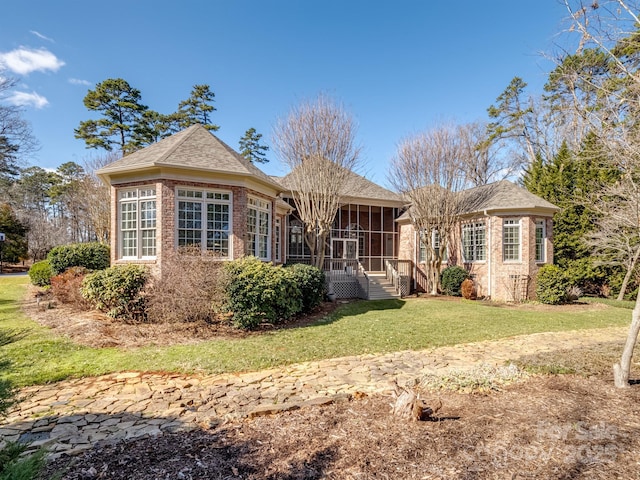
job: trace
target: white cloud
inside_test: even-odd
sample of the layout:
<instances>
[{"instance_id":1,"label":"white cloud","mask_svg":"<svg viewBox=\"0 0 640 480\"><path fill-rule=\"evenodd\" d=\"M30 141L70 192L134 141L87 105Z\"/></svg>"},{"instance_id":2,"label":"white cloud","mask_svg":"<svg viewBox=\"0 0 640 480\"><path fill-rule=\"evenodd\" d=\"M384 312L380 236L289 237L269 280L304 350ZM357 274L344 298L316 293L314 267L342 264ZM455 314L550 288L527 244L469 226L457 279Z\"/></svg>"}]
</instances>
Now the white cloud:
<instances>
[{"instance_id":1,"label":"white cloud","mask_svg":"<svg viewBox=\"0 0 640 480\"><path fill-rule=\"evenodd\" d=\"M92 83L86 80L73 78L69 78L68 81L70 83L76 85L81 85L88 86L92 85Z\"/></svg>"},{"instance_id":2,"label":"white cloud","mask_svg":"<svg viewBox=\"0 0 640 480\"><path fill-rule=\"evenodd\" d=\"M18 74L25 75L35 71L56 71L65 64L52 53L45 49L32 49L25 47L19 47L19 48L8 52L0 53L0 66Z\"/></svg>"},{"instance_id":3,"label":"white cloud","mask_svg":"<svg viewBox=\"0 0 640 480\"><path fill-rule=\"evenodd\" d=\"M48 100L44 97L40 95L35 92L26 92L16 91L11 93L6 97L6 101L13 105L18 106L32 106L37 109L41 109L49 104Z\"/></svg>"},{"instance_id":4,"label":"white cloud","mask_svg":"<svg viewBox=\"0 0 640 480\"><path fill-rule=\"evenodd\" d=\"M30 34L31 33L41 39L48 41L52 43L55 43L53 39L46 36L37 31L33 30L30 30Z\"/></svg>"}]
</instances>

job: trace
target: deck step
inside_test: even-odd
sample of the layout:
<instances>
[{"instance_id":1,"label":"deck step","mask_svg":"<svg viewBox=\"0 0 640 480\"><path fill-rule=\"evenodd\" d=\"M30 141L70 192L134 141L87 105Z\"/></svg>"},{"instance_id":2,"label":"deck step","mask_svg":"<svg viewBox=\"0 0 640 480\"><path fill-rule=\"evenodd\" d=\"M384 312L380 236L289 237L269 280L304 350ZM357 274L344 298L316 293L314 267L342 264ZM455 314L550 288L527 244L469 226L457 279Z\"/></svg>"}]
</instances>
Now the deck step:
<instances>
[{"instance_id":1,"label":"deck step","mask_svg":"<svg viewBox=\"0 0 640 480\"><path fill-rule=\"evenodd\" d=\"M395 299L400 298L400 294L397 293L392 283L388 280L387 280L384 272L367 272L367 276L369 277L369 286L368 299L371 300Z\"/></svg>"}]
</instances>

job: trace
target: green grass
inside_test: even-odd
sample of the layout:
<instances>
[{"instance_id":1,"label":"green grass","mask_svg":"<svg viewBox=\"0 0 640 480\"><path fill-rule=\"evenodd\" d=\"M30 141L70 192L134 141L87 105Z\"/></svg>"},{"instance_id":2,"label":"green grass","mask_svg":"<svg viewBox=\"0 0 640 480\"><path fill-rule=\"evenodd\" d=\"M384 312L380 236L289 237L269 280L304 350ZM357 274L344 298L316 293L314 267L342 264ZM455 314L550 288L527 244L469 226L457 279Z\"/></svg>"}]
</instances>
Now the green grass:
<instances>
[{"instance_id":1,"label":"green grass","mask_svg":"<svg viewBox=\"0 0 640 480\"><path fill-rule=\"evenodd\" d=\"M357 302L342 306L332 315L309 327L279 330L240 339L213 340L192 345L130 349L103 348L97 349L81 346L59 337L25 317L16 303L22 298L28 279L24 277L0 277L0 334L10 332L23 335L12 343L0 347L0 360L11 363L1 376L20 386L60 380L64 378L95 375L124 370L202 372L210 373L254 370L303 361L367 353L379 353L411 349L420 349L546 331L557 331L627 325L630 320L630 311L613 307L591 311L571 312L563 309L540 311L524 308L505 308L480 302L431 300L421 299Z\"/></svg>"},{"instance_id":2,"label":"green grass","mask_svg":"<svg viewBox=\"0 0 640 480\"><path fill-rule=\"evenodd\" d=\"M605 298L593 297L583 297L579 300L589 303L599 303L614 307L628 309L632 310L635 306L636 301L626 300L618 300Z\"/></svg>"}]
</instances>

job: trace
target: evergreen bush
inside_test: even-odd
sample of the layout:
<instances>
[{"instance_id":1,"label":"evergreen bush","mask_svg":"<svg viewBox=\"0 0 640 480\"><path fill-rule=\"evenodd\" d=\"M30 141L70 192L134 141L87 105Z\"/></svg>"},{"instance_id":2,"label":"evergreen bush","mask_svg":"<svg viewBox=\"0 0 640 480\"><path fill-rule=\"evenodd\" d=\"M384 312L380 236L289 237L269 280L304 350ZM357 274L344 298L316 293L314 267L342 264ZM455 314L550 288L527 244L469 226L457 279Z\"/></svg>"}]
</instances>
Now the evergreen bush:
<instances>
[{"instance_id":1,"label":"evergreen bush","mask_svg":"<svg viewBox=\"0 0 640 480\"><path fill-rule=\"evenodd\" d=\"M33 264L29 270L28 273L31 283L34 285L43 287L51 285L51 278L53 274L50 264L48 260L43 260Z\"/></svg>"},{"instance_id":2,"label":"evergreen bush","mask_svg":"<svg viewBox=\"0 0 640 480\"><path fill-rule=\"evenodd\" d=\"M561 268L555 265L545 265L539 269L537 276L536 294L538 299L541 303L554 305L562 303L567 300L567 290L570 285L570 282L565 273Z\"/></svg>"},{"instance_id":3,"label":"evergreen bush","mask_svg":"<svg viewBox=\"0 0 640 480\"><path fill-rule=\"evenodd\" d=\"M254 257L246 257L226 263L225 268L227 275L226 293L227 297L226 307L233 315L233 321L236 326L246 329L252 329L265 322L275 324L291 317L302 310L302 298L301 291L296 282L296 275L289 269L265 263Z\"/></svg>"},{"instance_id":4,"label":"evergreen bush","mask_svg":"<svg viewBox=\"0 0 640 480\"><path fill-rule=\"evenodd\" d=\"M81 291L84 298L92 303L96 309L106 312L108 316L127 321L139 321L145 319L145 298L142 293L148 277L148 273L145 267L138 265L130 264L117 266L97 271L86 276L83 281Z\"/></svg>"},{"instance_id":5,"label":"evergreen bush","mask_svg":"<svg viewBox=\"0 0 640 480\"><path fill-rule=\"evenodd\" d=\"M49 253L47 259L49 260L52 272L55 275L62 273L68 268L76 266L86 268L93 271L107 269L110 264L110 248L105 244L95 242L90 243L79 243L54 247Z\"/></svg>"},{"instance_id":6,"label":"evergreen bush","mask_svg":"<svg viewBox=\"0 0 640 480\"><path fill-rule=\"evenodd\" d=\"M441 274L441 291L447 295L461 296L461 286L463 281L469 278L469 273L463 267L455 266L450 266L444 269Z\"/></svg>"},{"instance_id":7,"label":"evergreen bush","mask_svg":"<svg viewBox=\"0 0 640 480\"><path fill-rule=\"evenodd\" d=\"M295 276L294 280L298 286L301 292L302 312L309 312L321 304L326 292L325 279L325 274L321 270L314 266L303 264L292 264L286 268Z\"/></svg>"}]
</instances>

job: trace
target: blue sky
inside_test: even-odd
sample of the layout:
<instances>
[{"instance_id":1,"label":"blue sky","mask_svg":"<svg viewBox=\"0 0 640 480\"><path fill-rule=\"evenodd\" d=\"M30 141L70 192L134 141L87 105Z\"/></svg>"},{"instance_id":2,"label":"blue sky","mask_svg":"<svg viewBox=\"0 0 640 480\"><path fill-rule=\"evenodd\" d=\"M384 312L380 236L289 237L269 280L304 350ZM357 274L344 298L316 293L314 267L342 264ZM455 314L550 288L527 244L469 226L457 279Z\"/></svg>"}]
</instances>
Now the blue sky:
<instances>
[{"instance_id":1,"label":"blue sky","mask_svg":"<svg viewBox=\"0 0 640 480\"><path fill-rule=\"evenodd\" d=\"M88 89L108 78L123 78L141 91L143 103L164 114L175 111L179 102L188 97L193 84L209 84L216 95L214 122L222 126L216 135L235 148L245 130L254 126L269 145L273 123L293 105L324 91L342 101L359 122L358 138L364 149L361 173L385 185L387 166L401 138L444 120L462 122L486 119L486 110L516 74L529 83L532 93L539 92L551 66L540 53L551 51L566 12L557 0L479 0L442 1L256 0L196 1L136 0L103 2L56 0L29 0L5 4L0 25L0 74L18 77L19 84L4 101L22 104L41 147L30 163L51 169L67 161L81 162L99 152L86 149L82 140L75 139L73 131L81 121L92 117L82 103ZM277 176L286 172L270 151L270 162L262 169Z\"/></svg>"}]
</instances>

